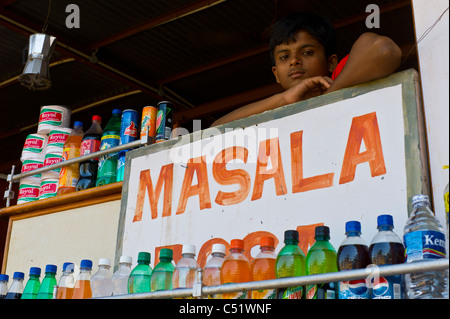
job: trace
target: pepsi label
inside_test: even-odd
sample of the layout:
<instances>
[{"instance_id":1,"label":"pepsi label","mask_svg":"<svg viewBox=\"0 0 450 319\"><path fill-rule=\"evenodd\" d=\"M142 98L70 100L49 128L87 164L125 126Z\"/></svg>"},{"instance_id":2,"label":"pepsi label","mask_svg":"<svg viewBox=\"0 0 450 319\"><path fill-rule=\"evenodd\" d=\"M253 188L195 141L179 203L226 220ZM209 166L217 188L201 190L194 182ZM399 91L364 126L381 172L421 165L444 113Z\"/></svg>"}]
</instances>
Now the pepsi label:
<instances>
[{"instance_id":1,"label":"pepsi label","mask_svg":"<svg viewBox=\"0 0 450 319\"><path fill-rule=\"evenodd\" d=\"M373 278L372 283L372 299L403 299L403 294L402 275L395 275L393 276L379 277Z\"/></svg>"},{"instance_id":2,"label":"pepsi label","mask_svg":"<svg viewBox=\"0 0 450 319\"><path fill-rule=\"evenodd\" d=\"M367 285L365 279L357 279L359 280L343 281L339 283L339 299L370 299L370 290Z\"/></svg>"}]
</instances>

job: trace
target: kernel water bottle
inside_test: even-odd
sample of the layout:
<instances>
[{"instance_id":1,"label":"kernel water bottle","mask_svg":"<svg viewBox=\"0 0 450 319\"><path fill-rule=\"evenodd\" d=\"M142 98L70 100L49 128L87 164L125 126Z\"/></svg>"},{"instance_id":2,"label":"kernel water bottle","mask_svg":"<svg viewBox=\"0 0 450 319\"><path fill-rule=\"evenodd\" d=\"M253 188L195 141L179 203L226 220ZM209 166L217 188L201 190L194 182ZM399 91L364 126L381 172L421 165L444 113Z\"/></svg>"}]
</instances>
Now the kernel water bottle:
<instances>
[{"instance_id":1,"label":"kernel water bottle","mask_svg":"<svg viewBox=\"0 0 450 319\"><path fill-rule=\"evenodd\" d=\"M171 249L164 248L160 250L159 257L160 261L155 267L152 273L151 278L151 291L172 290L172 278L175 266L172 261L173 257L173 250Z\"/></svg>"},{"instance_id":2,"label":"kernel water bottle","mask_svg":"<svg viewBox=\"0 0 450 319\"><path fill-rule=\"evenodd\" d=\"M337 255L335 250L329 241L330 237L329 228L326 226L319 226L315 228L315 237L316 241L309 250L306 257L306 274L308 275L326 273L337 272ZM306 298L309 299L337 299L337 283L331 282L332 283L327 283L315 285L307 285Z\"/></svg>"},{"instance_id":3,"label":"kernel water bottle","mask_svg":"<svg viewBox=\"0 0 450 319\"><path fill-rule=\"evenodd\" d=\"M275 264L276 274L276 278L293 277L306 275L305 260L306 258L304 253L298 245L299 241L299 233L295 230L287 230L284 234L284 242L285 246L281 249L277 256ZM304 294L305 288L302 286L295 287L277 288L277 299L302 299Z\"/></svg>"},{"instance_id":4,"label":"kernel water bottle","mask_svg":"<svg viewBox=\"0 0 450 319\"><path fill-rule=\"evenodd\" d=\"M405 252L403 244L401 240L394 232L393 217L390 215L381 215L377 217L377 225L378 231L372 240L369 247L369 256L371 263L380 266L398 264L404 263L405 257ZM372 299L404 299L405 295L404 279L404 275L394 275L390 276L373 278Z\"/></svg>"},{"instance_id":5,"label":"kernel water bottle","mask_svg":"<svg viewBox=\"0 0 450 319\"><path fill-rule=\"evenodd\" d=\"M243 254L244 250L244 241L239 239L232 239L230 245L230 253L225 260L222 266L221 277L221 284L236 283L248 282L251 281L250 265L247 257ZM243 291L245 292L226 293L222 294L222 299L249 299L249 292Z\"/></svg>"},{"instance_id":6,"label":"kernel water bottle","mask_svg":"<svg viewBox=\"0 0 450 319\"><path fill-rule=\"evenodd\" d=\"M173 289L184 288L192 288L196 281L196 277L197 271L200 267L195 259L196 250L194 245L187 244L189 245L183 245L182 252L182 258L178 262L175 267L173 275L172 285Z\"/></svg>"},{"instance_id":7,"label":"kernel water bottle","mask_svg":"<svg viewBox=\"0 0 450 319\"><path fill-rule=\"evenodd\" d=\"M128 280L131 272L132 258L131 256L121 256L119 260L119 264L118 269L114 273L112 277L113 287L113 295L124 295L128 293Z\"/></svg>"},{"instance_id":8,"label":"kernel water bottle","mask_svg":"<svg viewBox=\"0 0 450 319\"><path fill-rule=\"evenodd\" d=\"M203 270L202 283L203 286L215 286L221 284L220 279L220 275L222 266L225 259L225 253L226 249L224 244L213 244L212 249L212 254L211 252L212 257L205 265ZM216 294L214 295L209 295L208 298L211 299L221 299L221 294Z\"/></svg>"},{"instance_id":9,"label":"kernel water bottle","mask_svg":"<svg viewBox=\"0 0 450 319\"><path fill-rule=\"evenodd\" d=\"M446 241L443 229L439 221L430 210L428 196L420 194L412 197L412 211L406 224L404 230L404 240L406 251L406 262L408 263L425 260L434 259L445 258L446 254ZM406 274L405 279L408 299L427 299L448 298L448 270L434 271L410 274Z\"/></svg>"},{"instance_id":10,"label":"kernel water bottle","mask_svg":"<svg viewBox=\"0 0 450 319\"><path fill-rule=\"evenodd\" d=\"M22 272L14 272L13 277L13 281L4 299L20 299L23 293L24 288L23 283L24 277L24 273Z\"/></svg>"},{"instance_id":11,"label":"kernel water bottle","mask_svg":"<svg viewBox=\"0 0 450 319\"><path fill-rule=\"evenodd\" d=\"M58 283L56 299L72 299L75 284L74 275L73 276L74 270L74 264L70 262L65 262L63 265L63 272Z\"/></svg>"},{"instance_id":12,"label":"kernel water bottle","mask_svg":"<svg viewBox=\"0 0 450 319\"><path fill-rule=\"evenodd\" d=\"M76 188L79 178L79 165L80 164L76 163L71 165L65 166L61 168L58 182L58 186L57 195L75 192ZM63 159L64 161L75 158L80 156L81 141L83 136L83 123L77 120L74 124L74 128L64 144L63 149Z\"/></svg>"},{"instance_id":13,"label":"kernel water bottle","mask_svg":"<svg viewBox=\"0 0 450 319\"><path fill-rule=\"evenodd\" d=\"M97 272L92 276L91 281L92 297L108 297L112 295L113 288L112 279L112 275L110 269L111 265L111 261L107 258L100 258L99 260Z\"/></svg>"},{"instance_id":14,"label":"kernel water bottle","mask_svg":"<svg viewBox=\"0 0 450 319\"><path fill-rule=\"evenodd\" d=\"M128 283L128 293L136 293L151 292L150 282L151 283L152 270L149 264L150 264L151 254L148 252L139 252L137 262L137 266L134 267L129 276Z\"/></svg>"},{"instance_id":15,"label":"kernel water bottle","mask_svg":"<svg viewBox=\"0 0 450 319\"><path fill-rule=\"evenodd\" d=\"M21 299L37 299L37 297L41 283L40 282L41 268L35 267L31 267L29 273L29 279L26 284Z\"/></svg>"},{"instance_id":16,"label":"kernel water bottle","mask_svg":"<svg viewBox=\"0 0 450 319\"><path fill-rule=\"evenodd\" d=\"M85 259L80 262L80 272L76 281L72 297L72 299L86 299L92 297L92 292L90 283L92 266L92 261Z\"/></svg>"},{"instance_id":17,"label":"kernel water bottle","mask_svg":"<svg viewBox=\"0 0 450 319\"><path fill-rule=\"evenodd\" d=\"M56 265L48 264L50 265L46 265L45 272L45 276L42 281L37 297L37 299L52 299L53 297L54 286L58 285L57 284L56 278L55 278L57 270L57 266Z\"/></svg>"},{"instance_id":18,"label":"kernel water bottle","mask_svg":"<svg viewBox=\"0 0 450 319\"><path fill-rule=\"evenodd\" d=\"M9 276L5 274L0 274L0 299L4 299L5 298L8 291L8 286Z\"/></svg>"},{"instance_id":19,"label":"kernel water bottle","mask_svg":"<svg viewBox=\"0 0 450 319\"><path fill-rule=\"evenodd\" d=\"M276 279L275 264L276 260L276 256L274 252L274 238L269 236L265 237L261 237L260 242L260 251L251 264L251 281L259 281L263 280ZM276 289L266 289L264 290L255 290L251 292L251 299L275 299L276 295Z\"/></svg>"}]
</instances>

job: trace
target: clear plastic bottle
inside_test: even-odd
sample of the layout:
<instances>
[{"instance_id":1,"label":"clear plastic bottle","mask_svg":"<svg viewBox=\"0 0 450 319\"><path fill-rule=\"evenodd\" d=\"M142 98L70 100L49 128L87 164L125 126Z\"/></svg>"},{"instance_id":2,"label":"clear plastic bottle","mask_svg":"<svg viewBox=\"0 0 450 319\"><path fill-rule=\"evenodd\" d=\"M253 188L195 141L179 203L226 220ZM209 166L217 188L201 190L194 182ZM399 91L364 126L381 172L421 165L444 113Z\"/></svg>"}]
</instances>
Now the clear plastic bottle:
<instances>
[{"instance_id":1,"label":"clear plastic bottle","mask_svg":"<svg viewBox=\"0 0 450 319\"><path fill-rule=\"evenodd\" d=\"M98 167L96 186L100 186L116 182L117 178L117 174L118 152L114 152L100 157ZM121 109L114 109L112 112L112 116L109 120L104 130L101 140L101 145L100 149L103 150L111 148L120 145L121 114Z\"/></svg>"},{"instance_id":2,"label":"clear plastic bottle","mask_svg":"<svg viewBox=\"0 0 450 319\"><path fill-rule=\"evenodd\" d=\"M40 282L41 269L38 267L31 267L29 273L29 278L25 286L24 291L21 297L21 299L37 299L37 297L40 287L41 283Z\"/></svg>"},{"instance_id":3,"label":"clear plastic bottle","mask_svg":"<svg viewBox=\"0 0 450 319\"><path fill-rule=\"evenodd\" d=\"M91 283L92 297L108 297L112 295L113 288L112 279L112 275L110 270L111 266L111 261L107 258L100 258L99 260L97 272L93 275L91 279Z\"/></svg>"},{"instance_id":4,"label":"clear plastic bottle","mask_svg":"<svg viewBox=\"0 0 450 319\"><path fill-rule=\"evenodd\" d=\"M4 299L20 299L23 293L24 288L23 284L24 278L24 273L22 272L14 272L13 277L13 281Z\"/></svg>"},{"instance_id":5,"label":"clear plastic bottle","mask_svg":"<svg viewBox=\"0 0 450 319\"><path fill-rule=\"evenodd\" d=\"M277 255L274 252L274 238L269 236L265 237L261 237L260 242L260 251L254 259L251 264L251 280L256 281L267 280L276 278L275 264ZM255 290L251 292L251 299L275 299L276 295L276 289L266 289L264 290Z\"/></svg>"},{"instance_id":6,"label":"clear plastic bottle","mask_svg":"<svg viewBox=\"0 0 450 319\"><path fill-rule=\"evenodd\" d=\"M113 296L120 295L124 295L128 294L128 280L131 272L132 258L131 256L121 256L119 260L119 265L117 269L114 273L112 277L113 289Z\"/></svg>"},{"instance_id":7,"label":"clear plastic bottle","mask_svg":"<svg viewBox=\"0 0 450 319\"><path fill-rule=\"evenodd\" d=\"M187 244L189 245L183 245L182 252L182 258L178 262L175 267L172 279L172 285L173 289L184 288L192 288L196 281L196 277L197 271L200 267L195 259L196 249L194 245Z\"/></svg>"},{"instance_id":8,"label":"clear plastic bottle","mask_svg":"<svg viewBox=\"0 0 450 319\"><path fill-rule=\"evenodd\" d=\"M251 281L250 265L247 257L243 254L244 250L244 241L239 239L232 239L230 245L230 254L226 258L222 266L221 277L221 284L234 283L238 283L247 282ZM249 293L245 291L244 292L228 293L221 294L223 299L249 299Z\"/></svg>"},{"instance_id":9,"label":"clear plastic bottle","mask_svg":"<svg viewBox=\"0 0 450 319\"><path fill-rule=\"evenodd\" d=\"M63 265L63 272L58 283L56 299L72 299L75 283L74 274L74 264L70 262L65 262Z\"/></svg>"},{"instance_id":10,"label":"clear plastic bottle","mask_svg":"<svg viewBox=\"0 0 450 319\"><path fill-rule=\"evenodd\" d=\"M78 163L63 167L62 167L59 175L57 195L75 192L76 188L79 178L79 164ZM83 123L77 120L74 124L74 128L71 133L67 138L64 144L63 149L63 159L64 161L75 158L80 156L80 152L81 142L84 132L83 131Z\"/></svg>"},{"instance_id":11,"label":"clear plastic bottle","mask_svg":"<svg viewBox=\"0 0 450 319\"><path fill-rule=\"evenodd\" d=\"M377 219L377 225L378 231L372 240L369 247L369 257L371 263L380 266L398 264L404 263L405 257L405 252L403 244L401 240L393 230L394 229L393 218L391 215L380 215ZM405 299L404 276L402 275L393 275L391 276L373 278L372 299Z\"/></svg>"},{"instance_id":12,"label":"clear plastic bottle","mask_svg":"<svg viewBox=\"0 0 450 319\"><path fill-rule=\"evenodd\" d=\"M128 293L137 293L150 292L151 288L150 285L152 273L152 270L149 264L150 264L151 254L148 252L139 252L137 261L137 265L134 267L129 276L128 283Z\"/></svg>"},{"instance_id":13,"label":"clear plastic bottle","mask_svg":"<svg viewBox=\"0 0 450 319\"><path fill-rule=\"evenodd\" d=\"M58 285L57 284L57 281L55 277L56 275L57 270L57 266L56 265L48 264L50 265L46 265L45 271L45 275L42 281L37 297L37 299L51 299L53 298L54 286Z\"/></svg>"},{"instance_id":14,"label":"clear plastic bottle","mask_svg":"<svg viewBox=\"0 0 450 319\"><path fill-rule=\"evenodd\" d=\"M205 265L203 270L202 283L203 286L213 286L221 284L220 279L220 274L223 262L224 262L226 249L225 245L221 244L213 244L212 249L211 258ZM221 299L221 294L216 294L214 295L209 295L208 298L211 299Z\"/></svg>"},{"instance_id":15,"label":"clear plastic bottle","mask_svg":"<svg viewBox=\"0 0 450 319\"><path fill-rule=\"evenodd\" d=\"M431 259L445 258L446 254L445 248L446 246L446 241L443 229L439 221L430 209L430 204L427 196L422 194L413 196L412 201L412 211L406 224L404 230L404 242L406 250L406 263ZM405 274L405 279L408 299L427 299L448 298L448 270L437 271L411 274Z\"/></svg>"},{"instance_id":16,"label":"clear plastic bottle","mask_svg":"<svg viewBox=\"0 0 450 319\"><path fill-rule=\"evenodd\" d=\"M160 261L155 267L152 273L151 278L151 291L172 290L172 278L175 266L172 261L173 259L173 249L164 248L160 250L159 257Z\"/></svg>"},{"instance_id":17,"label":"clear plastic bottle","mask_svg":"<svg viewBox=\"0 0 450 319\"><path fill-rule=\"evenodd\" d=\"M92 291L90 283L92 266L92 261L85 259L80 262L80 272L75 283L74 291L73 292L72 299L86 299L92 297Z\"/></svg>"},{"instance_id":18,"label":"clear plastic bottle","mask_svg":"<svg viewBox=\"0 0 450 319\"><path fill-rule=\"evenodd\" d=\"M285 246L281 249L277 256L275 264L276 274L276 278L293 277L306 275L306 271L305 260L306 258L304 253L298 245L299 241L299 234L297 230L287 230L284 234L284 242ZM300 299L304 298L305 287L301 286L295 287L277 288L277 299Z\"/></svg>"},{"instance_id":19,"label":"clear plastic bottle","mask_svg":"<svg viewBox=\"0 0 450 319\"><path fill-rule=\"evenodd\" d=\"M80 152L80 156L86 155L100 151L101 137L103 133L103 130L101 126L101 117L95 114L92 118L92 123L90 127L83 136L81 144ZM95 187L97 176L98 164L99 158L95 158L84 161L79 164L79 173L80 177L78 182L76 186L77 191L83 190Z\"/></svg>"},{"instance_id":20,"label":"clear plastic bottle","mask_svg":"<svg viewBox=\"0 0 450 319\"><path fill-rule=\"evenodd\" d=\"M4 299L5 298L8 291L8 286L9 276L5 274L0 274L0 299Z\"/></svg>"}]
</instances>

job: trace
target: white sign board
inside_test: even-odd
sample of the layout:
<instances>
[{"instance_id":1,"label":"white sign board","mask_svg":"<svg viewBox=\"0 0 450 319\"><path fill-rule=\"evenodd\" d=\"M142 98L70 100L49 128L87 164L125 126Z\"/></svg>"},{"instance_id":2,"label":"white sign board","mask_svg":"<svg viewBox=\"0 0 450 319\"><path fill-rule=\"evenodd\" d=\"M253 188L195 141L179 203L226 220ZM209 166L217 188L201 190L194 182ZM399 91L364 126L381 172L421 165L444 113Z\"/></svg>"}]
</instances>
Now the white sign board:
<instances>
[{"instance_id":1,"label":"white sign board","mask_svg":"<svg viewBox=\"0 0 450 319\"><path fill-rule=\"evenodd\" d=\"M407 155L410 150L405 141L404 99L402 84L378 89L352 97L252 125L225 130L211 129L184 136L167 147L158 146L156 151L142 155L143 149L128 158L128 176L123 195L121 227L118 240L118 253L136 257L141 250L151 252L154 266L160 248L168 247L174 249L175 261L180 256L182 244L196 245L200 266L204 264L214 242L227 244L234 238L244 239L247 256L254 257L259 249L259 237L269 235L275 237L278 251L282 248L285 230L298 229L300 236L300 244L305 254L314 241L314 229L318 224L330 227L332 245L337 249L345 236L345 223L353 219L362 223L362 236L368 244L377 231L376 219L379 214L393 214L396 233L402 236L408 213L408 198ZM285 108L295 109L294 105Z\"/></svg>"}]
</instances>

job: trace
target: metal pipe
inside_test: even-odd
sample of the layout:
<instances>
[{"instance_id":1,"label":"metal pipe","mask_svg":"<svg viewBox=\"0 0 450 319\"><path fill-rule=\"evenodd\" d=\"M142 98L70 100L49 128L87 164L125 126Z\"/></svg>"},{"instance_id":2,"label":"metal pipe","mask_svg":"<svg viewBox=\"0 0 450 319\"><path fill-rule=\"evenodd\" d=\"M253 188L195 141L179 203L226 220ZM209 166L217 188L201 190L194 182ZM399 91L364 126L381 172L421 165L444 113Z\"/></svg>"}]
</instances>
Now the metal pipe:
<instances>
[{"instance_id":1,"label":"metal pipe","mask_svg":"<svg viewBox=\"0 0 450 319\"><path fill-rule=\"evenodd\" d=\"M336 282L360 279L365 279L371 276L374 278L378 276L382 276L401 275L409 273L413 273L433 271L444 270L449 268L449 258L391 265L378 266L372 265L363 269L350 270L331 273L311 275L296 277L291 277L269 280L230 284L215 286L203 286L201 289L202 295L206 295L256 290L270 289L294 286L301 286L331 282ZM184 289L168 290L153 292L123 295L99 298L94 299L156 299L186 297L192 297L194 292L194 288L182 288Z\"/></svg>"}]
</instances>

